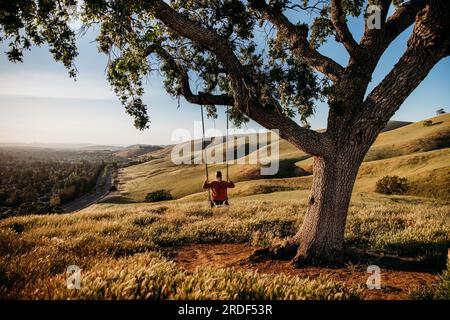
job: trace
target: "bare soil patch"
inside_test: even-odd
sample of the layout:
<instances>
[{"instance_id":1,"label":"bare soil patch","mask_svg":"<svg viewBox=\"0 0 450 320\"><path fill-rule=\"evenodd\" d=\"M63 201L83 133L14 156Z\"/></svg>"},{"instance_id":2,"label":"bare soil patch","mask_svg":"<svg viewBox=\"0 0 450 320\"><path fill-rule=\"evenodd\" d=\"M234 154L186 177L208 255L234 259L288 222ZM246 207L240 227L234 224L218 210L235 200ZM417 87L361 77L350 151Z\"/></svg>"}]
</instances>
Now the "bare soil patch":
<instances>
[{"instance_id":1,"label":"bare soil patch","mask_svg":"<svg viewBox=\"0 0 450 320\"><path fill-rule=\"evenodd\" d=\"M274 260L254 263L245 259L257 248L243 244L191 244L179 247L175 254L174 261L182 268L189 271L193 271L197 268L229 268L255 270L261 273L273 274L284 273L290 275L296 275L313 279L319 277L327 277L332 280L347 285L361 285L365 287L369 275L366 271L367 265L355 265L338 268L307 267L301 268L296 268L287 261ZM374 290L364 289L363 296L366 299L381 299L392 300L409 299L408 293L412 288L435 282L437 279L436 274L427 272L421 272L405 270L393 270L381 268L381 282L382 288L379 290Z\"/></svg>"}]
</instances>

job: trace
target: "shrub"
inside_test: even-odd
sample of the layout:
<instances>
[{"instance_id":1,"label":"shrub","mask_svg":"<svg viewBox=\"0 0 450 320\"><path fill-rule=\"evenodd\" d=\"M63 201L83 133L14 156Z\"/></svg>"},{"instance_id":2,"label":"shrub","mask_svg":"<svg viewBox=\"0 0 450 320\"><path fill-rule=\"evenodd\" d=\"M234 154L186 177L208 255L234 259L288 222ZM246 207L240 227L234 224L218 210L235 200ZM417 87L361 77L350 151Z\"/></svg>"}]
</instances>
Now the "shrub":
<instances>
[{"instance_id":1,"label":"shrub","mask_svg":"<svg viewBox=\"0 0 450 320\"><path fill-rule=\"evenodd\" d=\"M402 194L404 193L408 190L409 186L408 187L407 179L403 177L393 176L385 176L376 182L376 192L389 195L392 194Z\"/></svg>"},{"instance_id":2,"label":"shrub","mask_svg":"<svg viewBox=\"0 0 450 320\"><path fill-rule=\"evenodd\" d=\"M147 194L146 199L144 199L148 202L155 202L168 200L172 200L173 198L171 194L168 190L162 189Z\"/></svg>"},{"instance_id":3,"label":"shrub","mask_svg":"<svg viewBox=\"0 0 450 320\"><path fill-rule=\"evenodd\" d=\"M428 127L433 125L433 122L430 120L426 120L423 122L423 126L426 127Z\"/></svg>"}]
</instances>

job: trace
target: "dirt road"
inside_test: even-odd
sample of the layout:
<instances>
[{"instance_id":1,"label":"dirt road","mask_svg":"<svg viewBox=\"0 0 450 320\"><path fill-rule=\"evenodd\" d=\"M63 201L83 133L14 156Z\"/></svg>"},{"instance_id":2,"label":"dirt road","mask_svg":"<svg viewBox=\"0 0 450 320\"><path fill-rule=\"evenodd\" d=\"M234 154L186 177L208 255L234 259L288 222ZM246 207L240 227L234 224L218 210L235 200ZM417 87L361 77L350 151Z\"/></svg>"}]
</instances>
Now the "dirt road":
<instances>
[{"instance_id":1,"label":"dirt road","mask_svg":"<svg viewBox=\"0 0 450 320\"><path fill-rule=\"evenodd\" d=\"M91 192L80 197L72 201L62 205L63 210L68 213L78 211L87 207L97 202L106 196L110 191L112 184L112 169L110 166L106 166L103 172L99 176L97 180L95 188Z\"/></svg>"}]
</instances>

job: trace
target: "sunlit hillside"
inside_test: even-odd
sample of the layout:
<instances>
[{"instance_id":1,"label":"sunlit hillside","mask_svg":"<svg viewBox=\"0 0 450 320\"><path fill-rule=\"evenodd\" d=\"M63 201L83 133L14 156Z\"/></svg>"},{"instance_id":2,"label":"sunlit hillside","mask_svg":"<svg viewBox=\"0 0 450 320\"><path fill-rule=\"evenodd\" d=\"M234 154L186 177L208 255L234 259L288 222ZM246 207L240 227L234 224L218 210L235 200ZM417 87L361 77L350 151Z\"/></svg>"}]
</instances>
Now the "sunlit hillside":
<instances>
[{"instance_id":1,"label":"sunlit hillside","mask_svg":"<svg viewBox=\"0 0 450 320\"><path fill-rule=\"evenodd\" d=\"M391 126L395 129L381 133L367 155L359 173L355 191L374 192L374 185L379 178L387 174L406 176L411 182L410 194L427 196L448 199L449 181L446 174L450 168L450 164L447 160L450 156L450 113L430 119L434 123L430 126L424 126L423 121L406 125L402 123ZM202 195L194 195L202 191L201 184L205 175L205 169L203 165L174 165L170 159L171 146L150 154L155 159L145 163L123 169L120 173L121 184L120 189L124 197L132 201L142 201L148 193L160 189L168 189L175 198L187 197L191 199L201 199ZM257 193L267 193L279 191L308 190L311 181L312 163L312 157L300 151L282 139L279 144L280 168L279 173L275 176L261 176L259 165L232 164L229 168L232 181L240 182L235 190L230 191L231 196L246 196ZM217 170L224 170L225 166L211 164L209 168L212 175ZM240 144L246 144L241 139ZM198 153L193 156L202 156ZM217 144L211 143L210 147Z\"/></svg>"},{"instance_id":2,"label":"sunlit hillside","mask_svg":"<svg viewBox=\"0 0 450 320\"><path fill-rule=\"evenodd\" d=\"M122 168L118 176L120 191L81 211L63 215L31 215L0 220L0 298L42 299L432 299L450 299L450 262L446 268L447 250L450 246L450 161L450 114L432 118L432 126L424 126L422 121L381 133L360 169L350 205L345 236L345 264L332 268L316 267L294 268L289 261L251 261L247 258L255 249L280 243L297 231L305 215L312 176L310 172L311 158L284 141L279 141L280 171L276 177L261 177L259 165L230 165L230 177L237 182L236 188L229 190L230 207L211 209L206 201L207 193L200 188L205 174L203 165L176 165L170 160L171 146L143 155L151 161ZM387 174L408 178L409 189L405 195L382 195L374 192L376 181ZM69 290L65 287L66 267L75 264L83 270L83 285L80 290ZM384 270L381 290L366 289L367 265L379 265ZM167 188L176 199L157 203L147 203L143 201L148 192ZM210 166L210 173L225 166L221 164ZM210 148L223 142L216 140L209 144ZM241 160L250 156L247 149Z\"/></svg>"}]
</instances>

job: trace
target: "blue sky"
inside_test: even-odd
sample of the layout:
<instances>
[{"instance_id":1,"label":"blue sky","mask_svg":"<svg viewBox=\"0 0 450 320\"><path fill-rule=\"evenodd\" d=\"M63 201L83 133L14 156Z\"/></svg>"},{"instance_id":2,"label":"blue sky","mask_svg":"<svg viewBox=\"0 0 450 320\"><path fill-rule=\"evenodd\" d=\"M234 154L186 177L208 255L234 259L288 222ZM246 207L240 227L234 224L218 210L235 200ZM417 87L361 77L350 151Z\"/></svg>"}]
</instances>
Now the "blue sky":
<instances>
[{"instance_id":1,"label":"blue sky","mask_svg":"<svg viewBox=\"0 0 450 320\"><path fill-rule=\"evenodd\" d=\"M149 107L149 112L152 123L149 130L139 131L133 127L133 119L126 114L122 106L110 89L105 74L107 57L98 53L94 40L96 35L95 31L91 31L78 41L79 53L76 63L79 72L76 82L68 78L67 70L60 64L53 61L46 47L33 48L31 52L27 52L21 65L8 62L4 53L5 45L0 45L0 142L84 143L124 145L137 143L150 144L172 144L171 136L174 129L181 128L193 131L194 121L198 121L200 117L199 107L181 100L181 107L177 110L177 101L166 94L163 89L161 77L156 75L147 82L145 100ZM436 108L443 107L449 112L450 106L450 88L449 84L450 58L448 57L439 62L428 76L403 104L392 119L407 121L417 121L434 116ZM371 89L387 74L406 48L406 42L411 32L411 27L397 39L383 56L374 74ZM330 41L319 50L345 66L348 56L340 44ZM327 106L319 102L316 113L310 120L313 128L324 128L326 123ZM362 30L362 20L354 18L349 21L350 28L356 39L360 38ZM223 130L225 121L223 113L215 120L207 120L207 126ZM247 125L252 128L260 128L252 122Z\"/></svg>"}]
</instances>

